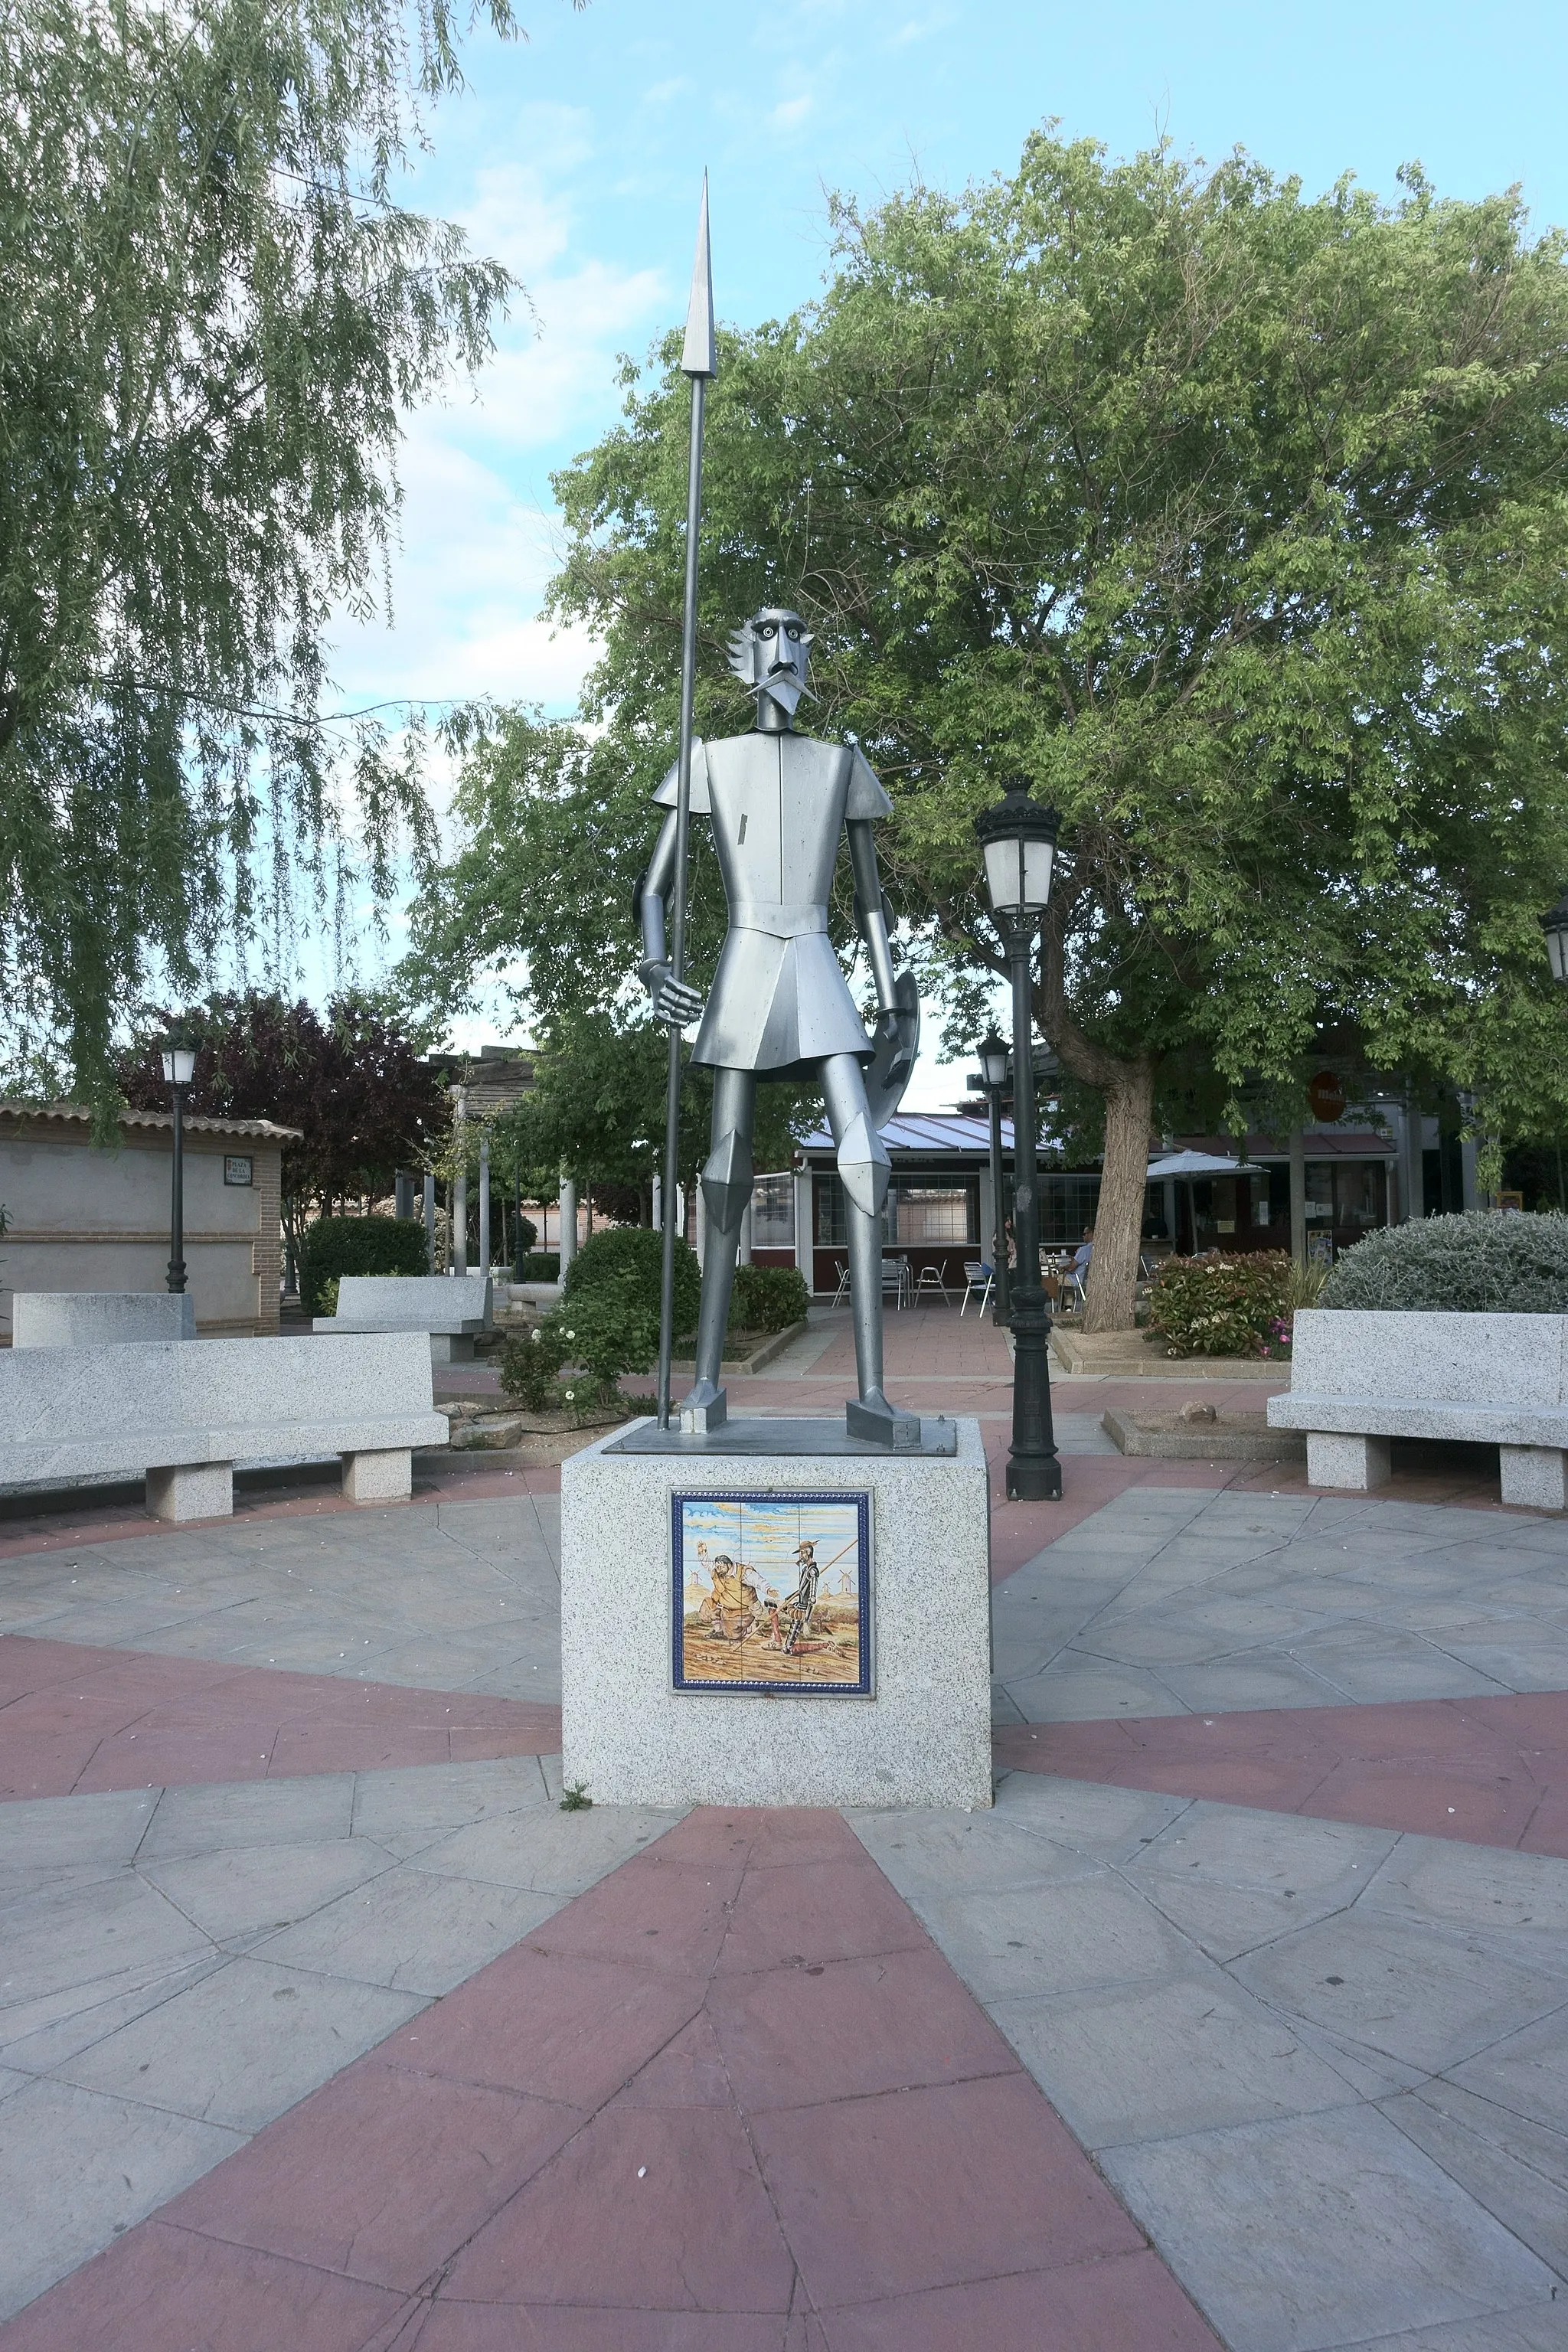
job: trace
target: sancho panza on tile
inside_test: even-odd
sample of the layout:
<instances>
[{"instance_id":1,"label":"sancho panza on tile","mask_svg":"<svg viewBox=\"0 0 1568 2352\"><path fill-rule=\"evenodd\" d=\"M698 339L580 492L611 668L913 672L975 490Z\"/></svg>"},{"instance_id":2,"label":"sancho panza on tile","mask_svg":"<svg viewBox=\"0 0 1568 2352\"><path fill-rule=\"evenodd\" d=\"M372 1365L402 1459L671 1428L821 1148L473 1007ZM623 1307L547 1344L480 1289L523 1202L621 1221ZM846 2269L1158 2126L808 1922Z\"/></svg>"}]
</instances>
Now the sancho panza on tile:
<instances>
[{"instance_id":1,"label":"sancho panza on tile","mask_svg":"<svg viewBox=\"0 0 1568 2352\"><path fill-rule=\"evenodd\" d=\"M845 1191L859 1398L847 1409L852 1434L900 1447L919 1445L919 1418L894 1409L883 1394L880 1219L890 1167L879 1130L900 1100L918 1048L919 997L911 974L895 975L871 825L892 805L861 751L795 732L793 715L805 688L810 635L798 614L774 607L757 613L731 639L732 668L756 696L757 723L745 735L693 745L690 811L710 819L731 919L709 1000L673 981L666 955L666 903L677 856L675 769L654 796L669 813L637 897L644 949L640 970L660 1020L700 1021L691 1060L715 1071L712 1147L701 1181L710 1222L693 1386L680 1411L686 1429L717 1427L726 1410L719 1376L740 1225L753 1183L752 1140L758 1079L815 1076L822 1087ZM828 904L840 844L847 832L858 918L878 996L878 1031L868 1035L828 933Z\"/></svg>"}]
</instances>

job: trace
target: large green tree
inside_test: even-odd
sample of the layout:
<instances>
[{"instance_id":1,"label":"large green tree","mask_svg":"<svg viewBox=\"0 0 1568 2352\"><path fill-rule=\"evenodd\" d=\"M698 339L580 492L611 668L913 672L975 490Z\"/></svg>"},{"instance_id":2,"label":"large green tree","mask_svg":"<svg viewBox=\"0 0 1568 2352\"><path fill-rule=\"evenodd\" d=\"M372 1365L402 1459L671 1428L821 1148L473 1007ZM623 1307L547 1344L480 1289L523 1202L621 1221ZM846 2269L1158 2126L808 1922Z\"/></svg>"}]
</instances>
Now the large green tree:
<instances>
[{"instance_id":1,"label":"large green tree","mask_svg":"<svg viewBox=\"0 0 1568 2352\"><path fill-rule=\"evenodd\" d=\"M972 818L1017 772L1062 812L1062 849L1036 988L1037 1020L1068 1070L1103 1100L1104 1182L1088 1321L1100 1329L1130 1321L1146 1154L1165 1076L1288 1105L1326 1026L1353 1031L1373 1067L1412 1067L1473 1089L1483 1125L1563 1115L1568 1068L1534 917L1563 879L1568 801L1568 286L1560 236L1531 241L1517 198L1441 202L1414 169L1393 205L1344 183L1316 202L1239 154L1210 173L1158 150L1122 163L1046 132L1030 139L1018 173L952 197L923 187L866 214L841 205L835 275L812 310L723 342L709 421L700 724L733 728L722 641L736 617L763 598L796 604L817 625L816 728L858 737L894 798L881 848L932 986L963 1005L1004 960L984 902ZM651 835L645 795L675 731L687 394L669 344L648 379L629 371L626 421L558 481L572 540L554 608L603 640L587 712L606 729L594 756L616 779L599 819L606 852L629 870Z\"/></svg>"},{"instance_id":2,"label":"large green tree","mask_svg":"<svg viewBox=\"0 0 1568 2352\"><path fill-rule=\"evenodd\" d=\"M395 851L428 847L428 817L404 745L394 757L377 728L328 728L323 641L332 614L374 610L399 503L394 458L401 413L484 358L508 273L468 253L459 232L394 203L396 170L420 141L424 102L457 83L460 12L439 0L200 0L176 10L149 0L11 0L0 18L0 976L14 1024L62 1035L83 1091L105 1091L115 1007L133 1000L149 961L187 991L217 944L279 919L297 879L321 881L345 825L378 890L390 890ZM511 30L510 0L481 0L496 31Z\"/></svg>"}]
</instances>

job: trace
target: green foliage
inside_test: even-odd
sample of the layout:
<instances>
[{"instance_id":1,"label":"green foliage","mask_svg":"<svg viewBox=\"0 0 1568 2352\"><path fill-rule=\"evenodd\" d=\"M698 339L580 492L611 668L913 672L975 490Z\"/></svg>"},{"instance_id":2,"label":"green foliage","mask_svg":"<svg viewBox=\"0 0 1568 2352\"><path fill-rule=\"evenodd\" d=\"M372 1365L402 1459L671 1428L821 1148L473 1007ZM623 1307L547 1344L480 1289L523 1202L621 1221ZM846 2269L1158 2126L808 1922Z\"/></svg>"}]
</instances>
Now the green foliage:
<instances>
[{"instance_id":1,"label":"green foliage","mask_svg":"<svg viewBox=\"0 0 1568 2352\"><path fill-rule=\"evenodd\" d=\"M252 990L242 995L212 994L205 1003L173 1014L150 1011L142 1017L137 1040L116 1060L116 1077L131 1108L166 1109L169 1092L162 1073L162 1038L173 1019L196 1052L195 1070L186 1107L197 1115L242 1118L263 1118L303 1130L300 1141L283 1146L282 1174L285 1199L321 1204L389 1193L396 1168L427 1164L447 1122L448 1108L438 1075L423 1056L430 1043L428 1029L408 1028L374 992L349 990L332 998L323 1016L303 1000L291 1003L275 993Z\"/></svg>"},{"instance_id":2,"label":"green foliage","mask_svg":"<svg viewBox=\"0 0 1568 2352\"><path fill-rule=\"evenodd\" d=\"M1374 1232L1346 1252L1330 1271L1319 1302L1324 1308L1568 1313L1568 1217L1559 1213L1519 1214L1479 1211L1410 1222Z\"/></svg>"},{"instance_id":3,"label":"green foliage","mask_svg":"<svg viewBox=\"0 0 1568 2352\"><path fill-rule=\"evenodd\" d=\"M625 1285L638 1308L649 1308L657 1323L659 1312L663 1244L661 1232L652 1228L626 1227L603 1230L590 1238L569 1265L563 1283L563 1305L602 1286ZM697 1319L700 1289L700 1273L695 1254L688 1244L678 1238L675 1244L674 1286L674 1323L677 1333L693 1328Z\"/></svg>"},{"instance_id":4,"label":"green foliage","mask_svg":"<svg viewBox=\"0 0 1568 2352\"><path fill-rule=\"evenodd\" d=\"M1288 1344L1291 1262L1284 1253L1268 1252L1226 1257L1217 1254L1190 1259L1173 1257L1163 1264L1151 1294L1150 1322L1165 1337L1172 1355L1240 1356L1281 1354Z\"/></svg>"},{"instance_id":5,"label":"green foliage","mask_svg":"<svg viewBox=\"0 0 1568 2352\"><path fill-rule=\"evenodd\" d=\"M923 185L866 213L840 205L836 276L819 304L781 322L727 338L708 407L698 728L732 732L745 708L725 674L725 633L761 600L795 604L817 626L813 729L858 739L895 802L879 841L891 899L914 920L927 991L957 1004L1004 957L985 908L971 821L1015 771L1062 811L1061 852L1036 1010L1072 1076L1103 1096L1131 1268L1148 1132L1164 1101L1267 1084L1296 1102L1323 1024L1360 1037L1371 1067L1435 1074L1475 1091L1479 1126L1560 1133L1568 1112L1568 1053L1535 918L1564 877L1568 777L1568 272L1559 233L1531 242L1518 196L1441 202L1415 170L1392 205L1346 181L1315 202L1241 154L1200 173L1163 147L1123 163L1044 132L1028 140L1018 172L954 196ZM627 881L654 835L647 797L675 742L689 395L672 338L648 377L628 371L626 421L557 480L571 541L552 608L603 644L587 709L605 731L554 797L541 787L535 839L592 817L594 863ZM710 943L712 866L696 827L697 933ZM625 916L609 898L589 922L595 974Z\"/></svg>"},{"instance_id":6,"label":"green foliage","mask_svg":"<svg viewBox=\"0 0 1568 2352\"><path fill-rule=\"evenodd\" d=\"M577 1289L545 1318L568 1367L581 1368L575 1380L569 1370L560 1391L568 1408L581 1412L587 1403L611 1404L617 1399L619 1379L626 1372L646 1373L654 1364L658 1349L659 1325L658 1296L649 1301L640 1269L627 1262L604 1271L592 1284ZM583 1374L587 1375L587 1395L584 1394Z\"/></svg>"},{"instance_id":7,"label":"green foliage","mask_svg":"<svg viewBox=\"0 0 1568 2352\"><path fill-rule=\"evenodd\" d=\"M772 1333L779 1331L807 1317L810 1297L804 1277L797 1268L744 1265L736 1268L730 1316L731 1328Z\"/></svg>"},{"instance_id":8,"label":"green foliage","mask_svg":"<svg viewBox=\"0 0 1568 2352\"><path fill-rule=\"evenodd\" d=\"M542 1412L559 1408L560 1401L558 1376L566 1360L566 1345L557 1327L540 1325L528 1333L509 1337L502 1349L498 1373L501 1391L531 1412Z\"/></svg>"},{"instance_id":9,"label":"green foliage","mask_svg":"<svg viewBox=\"0 0 1568 2352\"><path fill-rule=\"evenodd\" d=\"M298 883L321 915L361 867L377 896L390 896L398 848L427 859L436 836L417 779L421 735L395 752L376 719L333 720L325 643L339 613L371 614L400 503L394 460L405 416L458 372L478 370L511 280L502 267L470 257L458 230L393 203L394 174L424 145L423 100L458 81L458 16L447 0L210 0L195 11L133 0L85 10L69 0L13 0L0 16L0 919L9 1024L25 1052L62 1034L84 1093L107 1094L110 1031L152 960L185 989L218 947L258 939L274 958L287 949ZM482 9L500 33L513 29L507 0Z\"/></svg>"},{"instance_id":10,"label":"green foliage","mask_svg":"<svg viewBox=\"0 0 1568 2352\"><path fill-rule=\"evenodd\" d=\"M303 1235L300 1276L301 1301L313 1316L336 1310L323 1304L328 1283L345 1275L423 1276L428 1271L423 1223L380 1215L320 1218Z\"/></svg>"},{"instance_id":11,"label":"green foliage","mask_svg":"<svg viewBox=\"0 0 1568 2352\"><path fill-rule=\"evenodd\" d=\"M530 1218L519 1215L516 1223L516 1254L521 1257L526 1257L533 1253L538 1235L538 1229Z\"/></svg>"},{"instance_id":12,"label":"green foliage","mask_svg":"<svg viewBox=\"0 0 1568 2352\"><path fill-rule=\"evenodd\" d=\"M521 1279L526 1282L553 1282L559 1279L559 1252L529 1251L522 1258Z\"/></svg>"}]
</instances>

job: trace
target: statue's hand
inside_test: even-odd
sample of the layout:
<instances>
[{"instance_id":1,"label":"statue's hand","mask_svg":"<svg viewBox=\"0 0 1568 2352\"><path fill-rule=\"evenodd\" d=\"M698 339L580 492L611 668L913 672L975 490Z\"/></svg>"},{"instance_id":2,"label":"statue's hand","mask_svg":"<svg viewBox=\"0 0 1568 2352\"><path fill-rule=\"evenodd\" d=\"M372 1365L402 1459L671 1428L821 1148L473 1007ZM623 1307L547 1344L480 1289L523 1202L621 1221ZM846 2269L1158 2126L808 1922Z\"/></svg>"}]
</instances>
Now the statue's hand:
<instances>
[{"instance_id":1,"label":"statue's hand","mask_svg":"<svg viewBox=\"0 0 1568 2352\"><path fill-rule=\"evenodd\" d=\"M654 1018L660 1023L683 1030L699 1021L704 1009L701 994L685 983L675 980L666 964L650 964L643 967L643 977L649 987Z\"/></svg>"}]
</instances>

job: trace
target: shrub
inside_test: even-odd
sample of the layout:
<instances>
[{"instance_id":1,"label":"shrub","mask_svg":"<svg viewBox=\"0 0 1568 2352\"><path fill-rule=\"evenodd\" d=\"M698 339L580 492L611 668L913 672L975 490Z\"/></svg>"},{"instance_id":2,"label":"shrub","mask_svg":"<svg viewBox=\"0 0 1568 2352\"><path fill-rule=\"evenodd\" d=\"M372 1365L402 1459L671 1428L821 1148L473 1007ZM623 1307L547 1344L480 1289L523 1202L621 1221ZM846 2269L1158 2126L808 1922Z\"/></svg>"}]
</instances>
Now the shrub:
<instances>
[{"instance_id":1,"label":"shrub","mask_svg":"<svg viewBox=\"0 0 1568 2352\"><path fill-rule=\"evenodd\" d=\"M312 1316L330 1312L322 1301L327 1282L345 1275L421 1276L429 1271L425 1230L421 1221L374 1215L320 1219L304 1234L300 1257L300 1280L302 1303Z\"/></svg>"},{"instance_id":2,"label":"shrub","mask_svg":"<svg viewBox=\"0 0 1568 2352\"><path fill-rule=\"evenodd\" d=\"M606 1229L589 1239L568 1267L563 1285L563 1299L576 1300L579 1296L604 1284L625 1285L627 1293L651 1310L657 1333L661 1286L662 1233L646 1226ZM694 1252L679 1238L675 1244L674 1328L678 1333L694 1328L699 1310L700 1276Z\"/></svg>"},{"instance_id":3,"label":"shrub","mask_svg":"<svg viewBox=\"0 0 1568 2352\"><path fill-rule=\"evenodd\" d=\"M553 1282L559 1279L559 1253L531 1251L522 1255L518 1279L527 1282Z\"/></svg>"},{"instance_id":4,"label":"shrub","mask_svg":"<svg viewBox=\"0 0 1568 2352\"><path fill-rule=\"evenodd\" d=\"M730 1320L732 1328L771 1333L780 1331L806 1317L810 1298L804 1276L796 1268L745 1265L737 1266Z\"/></svg>"},{"instance_id":5,"label":"shrub","mask_svg":"<svg viewBox=\"0 0 1568 2352\"><path fill-rule=\"evenodd\" d=\"M1291 1263L1287 1254L1271 1252L1225 1256L1218 1254L1194 1258L1171 1258L1163 1263L1152 1291L1151 1324L1166 1337L1172 1355L1260 1356L1282 1352L1289 1343Z\"/></svg>"},{"instance_id":6,"label":"shrub","mask_svg":"<svg viewBox=\"0 0 1568 2352\"><path fill-rule=\"evenodd\" d=\"M501 1352L499 1375L501 1391L532 1412L545 1412L560 1405L558 1377L565 1360L565 1344L560 1334L541 1325L529 1333L508 1338Z\"/></svg>"},{"instance_id":7,"label":"shrub","mask_svg":"<svg viewBox=\"0 0 1568 2352\"><path fill-rule=\"evenodd\" d=\"M538 1229L531 1219L521 1215L517 1218L517 1227L514 1255L518 1258L523 1258L532 1252L538 1238Z\"/></svg>"},{"instance_id":8,"label":"shrub","mask_svg":"<svg viewBox=\"0 0 1568 2352\"><path fill-rule=\"evenodd\" d=\"M1417 1220L1373 1233L1342 1255L1328 1276L1320 1302L1324 1308L1568 1313L1568 1217L1559 1213L1516 1214L1485 1211Z\"/></svg>"}]
</instances>

